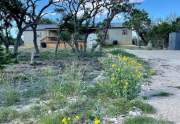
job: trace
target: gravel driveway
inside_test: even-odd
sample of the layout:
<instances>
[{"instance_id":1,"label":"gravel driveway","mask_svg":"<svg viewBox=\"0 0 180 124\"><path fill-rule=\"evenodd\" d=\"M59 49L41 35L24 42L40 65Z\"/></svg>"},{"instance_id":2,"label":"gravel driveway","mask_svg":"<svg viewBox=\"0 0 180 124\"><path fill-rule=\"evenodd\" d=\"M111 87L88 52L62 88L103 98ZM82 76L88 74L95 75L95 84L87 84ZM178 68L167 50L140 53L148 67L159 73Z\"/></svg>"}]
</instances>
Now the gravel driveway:
<instances>
[{"instance_id":1,"label":"gravel driveway","mask_svg":"<svg viewBox=\"0 0 180 124\"><path fill-rule=\"evenodd\" d=\"M172 94L174 94L167 97L152 97L148 100L149 104L153 105L156 108L157 112L154 116L160 118L175 122L176 124L180 124L180 51L157 50L147 51L149 50L147 50L126 50L131 53L132 53L141 58L149 62L152 67L157 71L156 75L152 77L150 86L145 86L144 88L143 95L148 95L157 93L163 91L163 92L167 92Z\"/></svg>"}]
</instances>

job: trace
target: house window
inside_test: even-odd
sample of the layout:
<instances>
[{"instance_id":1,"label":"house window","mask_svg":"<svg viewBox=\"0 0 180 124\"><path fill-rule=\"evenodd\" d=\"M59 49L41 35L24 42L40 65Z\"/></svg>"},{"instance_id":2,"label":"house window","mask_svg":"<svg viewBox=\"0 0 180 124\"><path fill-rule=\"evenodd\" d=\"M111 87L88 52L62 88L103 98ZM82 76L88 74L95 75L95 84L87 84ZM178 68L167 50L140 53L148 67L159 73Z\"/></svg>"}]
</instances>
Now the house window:
<instances>
[{"instance_id":1,"label":"house window","mask_svg":"<svg viewBox=\"0 0 180 124\"><path fill-rule=\"evenodd\" d=\"M128 35L128 33L127 29L123 29L122 31L122 35Z\"/></svg>"}]
</instances>

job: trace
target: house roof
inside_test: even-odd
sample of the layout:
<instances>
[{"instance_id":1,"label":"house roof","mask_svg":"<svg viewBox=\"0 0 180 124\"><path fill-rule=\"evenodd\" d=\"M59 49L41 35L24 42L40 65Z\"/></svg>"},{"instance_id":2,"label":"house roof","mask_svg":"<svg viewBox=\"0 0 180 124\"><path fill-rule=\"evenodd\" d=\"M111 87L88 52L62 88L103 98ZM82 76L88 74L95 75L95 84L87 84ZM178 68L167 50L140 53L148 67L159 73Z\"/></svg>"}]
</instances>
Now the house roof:
<instances>
[{"instance_id":1,"label":"house roof","mask_svg":"<svg viewBox=\"0 0 180 124\"><path fill-rule=\"evenodd\" d=\"M40 24L37 26L37 30L41 30L54 29L58 29L58 25L56 24ZM27 31L32 31L32 28L30 27L25 30Z\"/></svg>"},{"instance_id":2,"label":"house roof","mask_svg":"<svg viewBox=\"0 0 180 124\"><path fill-rule=\"evenodd\" d=\"M39 24L37 27L37 31L43 30L54 29L58 29L58 24ZM121 24L114 23L112 23L110 28L125 28L127 27L123 27ZM32 28L30 27L25 30L27 31L32 31Z\"/></svg>"}]
</instances>

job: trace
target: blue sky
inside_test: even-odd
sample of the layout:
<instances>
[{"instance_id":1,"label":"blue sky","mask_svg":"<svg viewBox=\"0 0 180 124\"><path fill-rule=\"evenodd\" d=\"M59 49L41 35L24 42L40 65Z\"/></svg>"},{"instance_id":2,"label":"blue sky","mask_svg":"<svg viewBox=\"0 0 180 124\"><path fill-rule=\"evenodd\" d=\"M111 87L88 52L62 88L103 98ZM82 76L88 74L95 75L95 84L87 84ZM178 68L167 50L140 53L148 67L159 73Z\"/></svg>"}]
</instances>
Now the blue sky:
<instances>
[{"instance_id":1,"label":"blue sky","mask_svg":"<svg viewBox=\"0 0 180 124\"><path fill-rule=\"evenodd\" d=\"M175 15L180 16L180 0L144 0L144 2L143 2L139 5L137 6L144 9L149 13L150 17L154 19L161 18L166 18L167 16L177 14Z\"/></svg>"},{"instance_id":2,"label":"blue sky","mask_svg":"<svg viewBox=\"0 0 180 124\"><path fill-rule=\"evenodd\" d=\"M132 2L140 2L142 3L137 6L137 7L143 9L145 9L149 14L151 18L152 19L154 20L162 18L160 19L166 19L168 16L173 15L180 16L180 0L129 0ZM49 16L51 18L57 18L58 16L51 15L53 16L51 16L47 15L47 17Z\"/></svg>"}]
</instances>

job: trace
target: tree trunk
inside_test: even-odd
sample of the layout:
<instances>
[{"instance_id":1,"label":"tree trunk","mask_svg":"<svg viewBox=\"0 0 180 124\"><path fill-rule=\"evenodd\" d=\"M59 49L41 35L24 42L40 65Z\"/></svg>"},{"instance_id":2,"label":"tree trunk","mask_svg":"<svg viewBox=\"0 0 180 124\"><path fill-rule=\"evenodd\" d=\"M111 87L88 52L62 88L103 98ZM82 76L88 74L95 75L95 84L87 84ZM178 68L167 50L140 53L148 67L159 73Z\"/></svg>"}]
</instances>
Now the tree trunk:
<instances>
[{"instance_id":1,"label":"tree trunk","mask_svg":"<svg viewBox=\"0 0 180 124\"><path fill-rule=\"evenodd\" d=\"M37 26L32 26L33 34L33 42L35 50L35 56L38 56L40 52L39 53L39 48L37 42Z\"/></svg>"},{"instance_id":2,"label":"tree trunk","mask_svg":"<svg viewBox=\"0 0 180 124\"><path fill-rule=\"evenodd\" d=\"M17 59L18 52L18 48L19 46L21 41L21 37L23 33L24 32L20 30L17 35L16 42L14 46L14 50L13 54L15 58L16 56L16 61Z\"/></svg>"},{"instance_id":3,"label":"tree trunk","mask_svg":"<svg viewBox=\"0 0 180 124\"><path fill-rule=\"evenodd\" d=\"M4 43L6 49L6 53L9 53L9 47L10 41L8 29L6 27L5 34L6 32L6 37Z\"/></svg>"},{"instance_id":4,"label":"tree trunk","mask_svg":"<svg viewBox=\"0 0 180 124\"><path fill-rule=\"evenodd\" d=\"M60 39L58 37L58 42L56 44L55 55L57 55L58 49L60 43Z\"/></svg>"},{"instance_id":5,"label":"tree trunk","mask_svg":"<svg viewBox=\"0 0 180 124\"><path fill-rule=\"evenodd\" d=\"M147 45L147 43L143 33L139 33L139 37L140 35L142 42L143 40L144 45ZM140 42L139 45L140 47Z\"/></svg>"},{"instance_id":6,"label":"tree trunk","mask_svg":"<svg viewBox=\"0 0 180 124\"><path fill-rule=\"evenodd\" d=\"M9 44L5 44L5 47L6 53L9 53Z\"/></svg>"},{"instance_id":7,"label":"tree trunk","mask_svg":"<svg viewBox=\"0 0 180 124\"><path fill-rule=\"evenodd\" d=\"M84 47L84 53L88 52L87 51L87 41L89 33L88 35L88 32L85 36Z\"/></svg>"}]
</instances>

